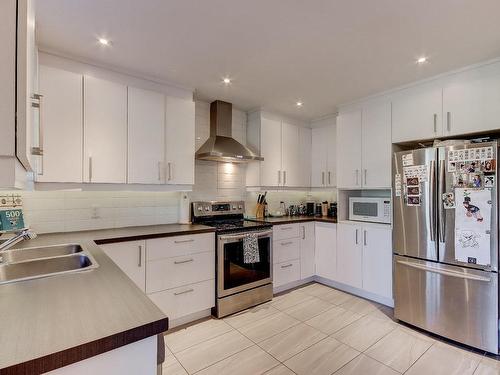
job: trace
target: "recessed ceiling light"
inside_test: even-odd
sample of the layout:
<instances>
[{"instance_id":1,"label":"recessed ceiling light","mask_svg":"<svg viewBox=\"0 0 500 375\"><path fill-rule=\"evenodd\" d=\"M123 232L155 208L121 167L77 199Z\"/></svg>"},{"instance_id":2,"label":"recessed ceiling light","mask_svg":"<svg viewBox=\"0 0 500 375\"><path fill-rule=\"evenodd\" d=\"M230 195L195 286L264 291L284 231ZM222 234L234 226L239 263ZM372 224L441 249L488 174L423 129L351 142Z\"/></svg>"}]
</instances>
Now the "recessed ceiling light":
<instances>
[{"instance_id":1,"label":"recessed ceiling light","mask_svg":"<svg viewBox=\"0 0 500 375\"><path fill-rule=\"evenodd\" d=\"M98 41L101 45L108 46L112 43L107 39L105 38L98 38Z\"/></svg>"},{"instance_id":2,"label":"recessed ceiling light","mask_svg":"<svg viewBox=\"0 0 500 375\"><path fill-rule=\"evenodd\" d=\"M222 78L224 79L222 80L224 84L228 85L231 84L231 79L228 77L224 77L226 78Z\"/></svg>"},{"instance_id":3,"label":"recessed ceiling light","mask_svg":"<svg viewBox=\"0 0 500 375\"><path fill-rule=\"evenodd\" d=\"M427 57L423 56L419 58L418 58L416 62L419 64L422 64L427 62Z\"/></svg>"},{"instance_id":4,"label":"recessed ceiling light","mask_svg":"<svg viewBox=\"0 0 500 375\"><path fill-rule=\"evenodd\" d=\"M301 101L297 101L296 104L297 107L302 107L303 106L303 102Z\"/></svg>"}]
</instances>

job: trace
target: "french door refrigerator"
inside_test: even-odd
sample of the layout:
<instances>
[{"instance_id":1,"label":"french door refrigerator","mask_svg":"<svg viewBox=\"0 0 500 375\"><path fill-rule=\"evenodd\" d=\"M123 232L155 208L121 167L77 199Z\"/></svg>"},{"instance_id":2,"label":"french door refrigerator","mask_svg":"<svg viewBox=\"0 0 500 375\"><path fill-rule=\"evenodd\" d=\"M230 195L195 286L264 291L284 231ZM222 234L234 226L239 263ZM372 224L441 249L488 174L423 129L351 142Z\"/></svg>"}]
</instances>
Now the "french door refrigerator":
<instances>
[{"instance_id":1,"label":"french door refrigerator","mask_svg":"<svg viewBox=\"0 0 500 375\"><path fill-rule=\"evenodd\" d=\"M493 353L498 353L499 337L498 243L497 206L497 156L498 146L496 142L480 143L455 143L451 146L419 149L393 153L393 243L395 318L447 338Z\"/></svg>"}]
</instances>

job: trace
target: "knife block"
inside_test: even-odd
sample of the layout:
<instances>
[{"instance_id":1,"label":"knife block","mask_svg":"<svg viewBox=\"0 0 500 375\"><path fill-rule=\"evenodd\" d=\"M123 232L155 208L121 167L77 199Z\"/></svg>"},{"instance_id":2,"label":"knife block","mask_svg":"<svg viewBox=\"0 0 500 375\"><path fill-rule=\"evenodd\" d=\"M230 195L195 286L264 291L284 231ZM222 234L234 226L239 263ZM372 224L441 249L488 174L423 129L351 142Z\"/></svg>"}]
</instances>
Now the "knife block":
<instances>
[{"instance_id":1,"label":"knife block","mask_svg":"<svg viewBox=\"0 0 500 375\"><path fill-rule=\"evenodd\" d=\"M256 204L256 208L255 213L256 218L264 218L265 205L263 204Z\"/></svg>"}]
</instances>

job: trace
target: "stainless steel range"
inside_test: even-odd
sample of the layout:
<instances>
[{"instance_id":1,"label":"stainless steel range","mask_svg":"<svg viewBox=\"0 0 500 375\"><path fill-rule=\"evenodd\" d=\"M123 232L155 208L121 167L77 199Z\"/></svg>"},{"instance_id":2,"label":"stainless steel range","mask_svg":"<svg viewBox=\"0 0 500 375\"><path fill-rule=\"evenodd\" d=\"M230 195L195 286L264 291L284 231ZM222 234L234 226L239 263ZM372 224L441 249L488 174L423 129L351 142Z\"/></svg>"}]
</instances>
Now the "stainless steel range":
<instances>
[{"instance_id":1,"label":"stainless steel range","mask_svg":"<svg viewBox=\"0 0 500 375\"><path fill-rule=\"evenodd\" d=\"M213 316L222 317L240 311L252 306L271 300L273 295L272 280L272 225L265 223L261 223L244 220L244 202L240 201L220 202L210 201L212 202L193 202L191 210L192 222L205 225L216 227L216 306L213 311ZM253 241L255 245L254 250L257 254L253 261L249 261L245 254L246 250L245 241Z\"/></svg>"}]
</instances>

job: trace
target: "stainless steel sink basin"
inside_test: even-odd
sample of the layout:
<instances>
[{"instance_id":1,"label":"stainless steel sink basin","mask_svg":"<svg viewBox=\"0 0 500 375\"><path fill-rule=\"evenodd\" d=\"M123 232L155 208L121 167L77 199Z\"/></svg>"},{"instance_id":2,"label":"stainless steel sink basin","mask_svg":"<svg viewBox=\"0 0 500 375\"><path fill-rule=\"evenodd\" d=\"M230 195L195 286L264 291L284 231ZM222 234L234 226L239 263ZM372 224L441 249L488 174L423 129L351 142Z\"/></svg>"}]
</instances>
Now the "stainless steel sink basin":
<instances>
[{"instance_id":1,"label":"stainless steel sink basin","mask_svg":"<svg viewBox=\"0 0 500 375\"><path fill-rule=\"evenodd\" d=\"M9 250L0 253L0 258L1 262L6 263L19 262L38 259L49 258L79 253L83 251L82 247L78 244L65 244L63 245L49 246L34 248L29 248Z\"/></svg>"},{"instance_id":2,"label":"stainless steel sink basin","mask_svg":"<svg viewBox=\"0 0 500 375\"><path fill-rule=\"evenodd\" d=\"M98 267L97 263L90 253L78 244L59 245L42 247L11 250L0 252L0 256L2 260L0 263L0 284L3 284L71 273L93 269Z\"/></svg>"}]
</instances>

